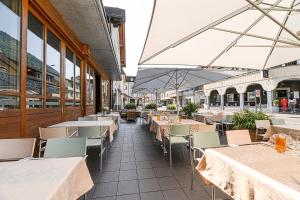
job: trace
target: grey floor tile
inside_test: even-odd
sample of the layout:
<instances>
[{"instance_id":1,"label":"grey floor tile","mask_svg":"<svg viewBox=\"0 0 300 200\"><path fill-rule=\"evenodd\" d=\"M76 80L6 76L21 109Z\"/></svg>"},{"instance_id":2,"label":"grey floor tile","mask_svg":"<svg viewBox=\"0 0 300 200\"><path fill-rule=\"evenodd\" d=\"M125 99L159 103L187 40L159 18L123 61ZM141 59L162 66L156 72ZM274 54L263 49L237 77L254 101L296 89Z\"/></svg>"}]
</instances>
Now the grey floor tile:
<instances>
[{"instance_id":1,"label":"grey floor tile","mask_svg":"<svg viewBox=\"0 0 300 200\"><path fill-rule=\"evenodd\" d=\"M194 186L193 190L190 189L190 187L184 188L183 189L185 193L188 197L189 199L194 200L206 200L211 199L211 197L203 188L203 187L198 186Z\"/></svg>"},{"instance_id":2,"label":"grey floor tile","mask_svg":"<svg viewBox=\"0 0 300 200\"><path fill-rule=\"evenodd\" d=\"M111 196L113 197L108 197L96 198L92 200L116 200L116 196Z\"/></svg>"},{"instance_id":3,"label":"grey floor tile","mask_svg":"<svg viewBox=\"0 0 300 200\"><path fill-rule=\"evenodd\" d=\"M140 195L138 194L130 194L132 195L127 195L117 196L117 200L140 200Z\"/></svg>"},{"instance_id":4,"label":"grey floor tile","mask_svg":"<svg viewBox=\"0 0 300 200\"><path fill-rule=\"evenodd\" d=\"M95 188L94 194L93 196L94 198L99 197L115 196L117 192L117 182L108 182L106 183L101 183L96 185Z\"/></svg>"},{"instance_id":5,"label":"grey floor tile","mask_svg":"<svg viewBox=\"0 0 300 200\"><path fill-rule=\"evenodd\" d=\"M118 184L118 189L117 194L120 195L130 194L139 193L138 182L137 180L132 180L128 181L120 181Z\"/></svg>"},{"instance_id":6,"label":"grey floor tile","mask_svg":"<svg viewBox=\"0 0 300 200\"><path fill-rule=\"evenodd\" d=\"M141 193L141 200L164 200L164 199L163 195L161 191L156 191L158 192L151 192L145 193Z\"/></svg>"},{"instance_id":7,"label":"grey floor tile","mask_svg":"<svg viewBox=\"0 0 300 200\"><path fill-rule=\"evenodd\" d=\"M103 169L101 170L106 171L119 171L120 169L120 163L119 162L117 163L106 163L104 160Z\"/></svg>"},{"instance_id":8,"label":"grey floor tile","mask_svg":"<svg viewBox=\"0 0 300 200\"><path fill-rule=\"evenodd\" d=\"M136 169L137 167L136 168L136 163L134 162L122 162L121 165L120 170L127 170Z\"/></svg>"},{"instance_id":9,"label":"grey floor tile","mask_svg":"<svg viewBox=\"0 0 300 200\"><path fill-rule=\"evenodd\" d=\"M173 176L172 171L171 173L171 168L169 167L165 167L161 168L155 168L153 169L156 177L162 177Z\"/></svg>"},{"instance_id":10,"label":"grey floor tile","mask_svg":"<svg viewBox=\"0 0 300 200\"><path fill-rule=\"evenodd\" d=\"M103 172L98 175L95 181L95 183L110 182L118 181L119 173L119 171L114 171L116 172Z\"/></svg>"},{"instance_id":11,"label":"grey floor tile","mask_svg":"<svg viewBox=\"0 0 300 200\"><path fill-rule=\"evenodd\" d=\"M160 186L161 190L163 190L176 189L180 187L180 185L179 185L174 177L164 177L162 178L158 178L158 182Z\"/></svg>"},{"instance_id":12,"label":"grey floor tile","mask_svg":"<svg viewBox=\"0 0 300 200\"><path fill-rule=\"evenodd\" d=\"M155 176L153 169L138 169L137 171L138 175L138 179L152 178L156 177Z\"/></svg>"},{"instance_id":13,"label":"grey floor tile","mask_svg":"<svg viewBox=\"0 0 300 200\"><path fill-rule=\"evenodd\" d=\"M184 190L178 189L174 190L169 190L163 191L163 193L165 200L188 200L188 198L183 191Z\"/></svg>"},{"instance_id":14,"label":"grey floor tile","mask_svg":"<svg viewBox=\"0 0 300 200\"><path fill-rule=\"evenodd\" d=\"M151 162L149 161L137 161L136 164L137 168L140 169L145 169L152 168Z\"/></svg>"},{"instance_id":15,"label":"grey floor tile","mask_svg":"<svg viewBox=\"0 0 300 200\"><path fill-rule=\"evenodd\" d=\"M156 179L154 178L150 179L143 179L139 180L139 186L140 192L145 192L156 191L160 190L160 187Z\"/></svg>"},{"instance_id":16,"label":"grey floor tile","mask_svg":"<svg viewBox=\"0 0 300 200\"><path fill-rule=\"evenodd\" d=\"M125 170L120 171L119 178L120 181L127 180L132 180L137 179L137 173L135 169L133 170L127 170L123 171Z\"/></svg>"}]
</instances>

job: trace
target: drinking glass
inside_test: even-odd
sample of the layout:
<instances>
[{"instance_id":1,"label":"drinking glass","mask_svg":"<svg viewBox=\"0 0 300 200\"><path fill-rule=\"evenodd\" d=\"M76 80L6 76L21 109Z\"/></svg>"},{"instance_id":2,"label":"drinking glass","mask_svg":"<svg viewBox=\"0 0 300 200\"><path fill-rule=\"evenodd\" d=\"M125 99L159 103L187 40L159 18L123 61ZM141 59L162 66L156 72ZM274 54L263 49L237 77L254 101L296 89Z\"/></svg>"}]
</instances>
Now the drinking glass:
<instances>
[{"instance_id":1,"label":"drinking glass","mask_svg":"<svg viewBox=\"0 0 300 200\"><path fill-rule=\"evenodd\" d=\"M160 115L157 115L157 120L160 121Z\"/></svg>"},{"instance_id":2,"label":"drinking glass","mask_svg":"<svg viewBox=\"0 0 300 200\"><path fill-rule=\"evenodd\" d=\"M280 134L277 136L276 135L276 139L275 143L276 149L278 153L284 153L286 151L287 145L287 141L285 136Z\"/></svg>"}]
</instances>

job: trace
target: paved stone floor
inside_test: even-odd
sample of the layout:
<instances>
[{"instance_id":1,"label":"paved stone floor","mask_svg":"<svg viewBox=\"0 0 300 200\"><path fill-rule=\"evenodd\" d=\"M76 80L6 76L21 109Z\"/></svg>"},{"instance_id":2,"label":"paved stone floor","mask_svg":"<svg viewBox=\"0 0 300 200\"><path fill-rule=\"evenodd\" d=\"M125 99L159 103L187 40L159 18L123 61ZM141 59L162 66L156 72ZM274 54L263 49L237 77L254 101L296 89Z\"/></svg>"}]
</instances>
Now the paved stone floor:
<instances>
[{"instance_id":1,"label":"paved stone floor","mask_svg":"<svg viewBox=\"0 0 300 200\"><path fill-rule=\"evenodd\" d=\"M210 188L197 180L195 182L194 191L190 190L190 185L191 169L186 154L183 154L184 147L176 146L172 152L174 164L172 170L169 166L168 156L164 156L159 143L154 139L154 135L150 133L148 125L144 125L137 122L129 123L121 122L119 131L116 134L112 146L108 152L108 158L104 159L102 172L97 170L98 161L96 155L90 152L87 162L95 185L92 190L88 193L88 199L103 200L186 200L190 199L194 200L206 200L210 199ZM217 199L230 199L223 193L217 190Z\"/></svg>"}]
</instances>

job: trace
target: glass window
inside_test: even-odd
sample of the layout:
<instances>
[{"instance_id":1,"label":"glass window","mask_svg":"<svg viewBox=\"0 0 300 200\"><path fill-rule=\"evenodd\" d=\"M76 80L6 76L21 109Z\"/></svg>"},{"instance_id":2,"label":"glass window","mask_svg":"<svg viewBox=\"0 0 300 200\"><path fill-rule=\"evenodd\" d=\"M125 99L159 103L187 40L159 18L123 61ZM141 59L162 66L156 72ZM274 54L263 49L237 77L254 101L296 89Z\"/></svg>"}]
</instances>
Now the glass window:
<instances>
[{"instance_id":1,"label":"glass window","mask_svg":"<svg viewBox=\"0 0 300 200\"><path fill-rule=\"evenodd\" d=\"M61 57L60 50L60 41L52 32L48 30L47 33L47 49L46 58L47 62L46 71L46 94L47 96L56 97L60 97L60 55Z\"/></svg>"},{"instance_id":2,"label":"glass window","mask_svg":"<svg viewBox=\"0 0 300 200\"><path fill-rule=\"evenodd\" d=\"M74 56L72 52L67 48L66 50L65 67L65 91L66 105L69 106L73 106L74 102L74 69L73 56Z\"/></svg>"},{"instance_id":3,"label":"glass window","mask_svg":"<svg viewBox=\"0 0 300 200\"><path fill-rule=\"evenodd\" d=\"M104 103L103 107L107 109L108 109L108 82L107 80L103 80L102 83L102 89L103 103Z\"/></svg>"},{"instance_id":4,"label":"glass window","mask_svg":"<svg viewBox=\"0 0 300 200\"><path fill-rule=\"evenodd\" d=\"M0 96L0 110L15 109L19 109L20 102L19 101L19 97L9 96Z\"/></svg>"},{"instance_id":5,"label":"glass window","mask_svg":"<svg viewBox=\"0 0 300 200\"><path fill-rule=\"evenodd\" d=\"M46 102L46 106L47 108L56 107L60 107L60 100L58 99L47 99Z\"/></svg>"},{"instance_id":6,"label":"glass window","mask_svg":"<svg viewBox=\"0 0 300 200\"><path fill-rule=\"evenodd\" d=\"M75 73L75 105L80 105L81 93L81 60L78 58L76 58Z\"/></svg>"},{"instance_id":7,"label":"glass window","mask_svg":"<svg viewBox=\"0 0 300 200\"><path fill-rule=\"evenodd\" d=\"M95 77L94 70L88 66L87 65L86 78L86 97L87 105L94 105L94 83Z\"/></svg>"},{"instance_id":8,"label":"glass window","mask_svg":"<svg viewBox=\"0 0 300 200\"><path fill-rule=\"evenodd\" d=\"M87 105L89 105L90 97L90 78L89 75L90 77L89 72L90 67L88 66L87 65L86 72L86 99Z\"/></svg>"},{"instance_id":9,"label":"glass window","mask_svg":"<svg viewBox=\"0 0 300 200\"><path fill-rule=\"evenodd\" d=\"M26 88L27 94L32 95L43 95L42 91L43 89L43 49L44 45L43 32L44 28L43 24L30 13L29 13L28 17L28 21L27 44L27 77ZM36 101L30 101L32 100L28 99L30 104L31 104Z\"/></svg>"},{"instance_id":10,"label":"glass window","mask_svg":"<svg viewBox=\"0 0 300 200\"><path fill-rule=\"evenodd\" d=\"M32 108L42 108L43 106L43 99L41 98L26 98L26 107L27 109Z\"/></svg>"},{"instance_id":11,"label":"glass window","mask_svg":"<svg viewBox=\"0 0 300 200\"><path fill-rule=\"evenodd\" d=\"M20 16L21 0L0 0L0 91L19 92L19 86L20 72L19 68L20 62ZM16 99L11 104L18 103L16 97L9 97L8 99ZM6 108L16 108L13 104L12 106L6 106Z\"/></svg>"}]
</instances>

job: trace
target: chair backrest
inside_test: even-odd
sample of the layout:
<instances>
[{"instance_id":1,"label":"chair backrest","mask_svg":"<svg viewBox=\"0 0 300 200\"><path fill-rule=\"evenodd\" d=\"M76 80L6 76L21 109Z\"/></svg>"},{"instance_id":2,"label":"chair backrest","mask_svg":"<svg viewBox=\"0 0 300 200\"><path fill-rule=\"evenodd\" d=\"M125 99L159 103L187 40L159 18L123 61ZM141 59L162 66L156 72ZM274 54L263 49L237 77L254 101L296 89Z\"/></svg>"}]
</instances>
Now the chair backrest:
<instances>
[{"instance_id":1,"label":"chair backrest","mask_svg":"<svg viewBox=\"0 0 300 200\"><path fill-rule=\"evenodd\" d=\"M19 139L0 139L0 160L17 160L28 157L32 157L33 155L35 144L35 138L21 138Z\"/></svg>"},{"instance_id":2,"label":"chair backrest","mask_svg":"<svg viewBox=\"0 0 300 200\"><path fill-rule=\"evenodd\" d=\"M52 138L64 138L68 136L68 129L65 127L49 127L47 128L39 128L39 133L41 141L42 140L46 140Z\"/></svg>"},{"instance_id":3,"label":"chair backrest","mask_svg":"<svg viewBox=\"0 0 300 200\"><path fill-rule=\"evenodd\" d=\"M127 114L127 118L137 118L138 114L136 111L128 111Z\"/></svg>"},{"instance_id":4,"label":"chair backrest","mask_svg":"<svg viewBox=\"0 0 300 200\"><path fill-rule=\"evenodd\" d=\"M226 131L226 135L228 144L231 145L235 145L250 144L251 142L250 133L249 135L249 130L232 130L230 131Z\"/></svg>"},{"instance_id":5,"label":"chair backrest","mask_svg":"<svg viewBox=\"0 0 300 200\"><path fill-rule=\"evenodd\" d=\"M103 136L105 130L107 130L103 127L95 126L90 126L86 127L78 127L78 135L79 137L96 138L101 138L99 137Z\"/></svg>"},{"instance_id":6,"label":"chair backrest","mask_svg":"<svg viewBox=\"0 0 300 200\"><path fill-rule=\"evenodd\" d=\"M171 125L170 128L170 136L186 136L190 135L190 125Z\"/></svg>"},{"instance_id":7,"label":"chair backrest","mask_svg":"<svg viewBox=\"0 0 300 200\"><path fill-rule=\"evenodd\" d=\"M195 132L193 133L193 137L192 142L193 140L193 147L196 147L201 149L206 148L216 147L220 146L220 141L218 132L214 131L198 131L200 132Z\"/></svg>"},{"instance_id":8,"label":"chair backrest","mask_svg":"<svg viewBox=\"0 0 300 200\"><path fill-rule=\"evenodd\" d=\"M214 132L216 128L216 125L215 124L211 125L203 124L199 124L199 131L202 132L208 132L206 131L210 132Z\"/></svg>"},{"instance_id":9,"label":"chair backrest","mask_svg":"<svg viewBox=\"0 0 300 200\"><path fill-rule=\"evenodd\" d=\"M256 128L263 128L268 129L270 126L270 121L268 120L255 120Z\"/></svg>"},{"instance_id":10,"label":"chair backrest","mask_svg":"<svg viewBox=\"0 0 300 200\"><path fill-rule=\"evenodd\" d=\"M114 118L111 116L101 116L97 117L98 122L99 121L104 120L111 120Z\"/></svg>"},{"instance_id":11,"label":"chair backrest","mask_svg":"<svg viewBox=\"0 0 300 200\"><path fill-rule=\"evenodd\" d=\"M79 137L75 138L61 138L49 139L47 142L44 155L44 158L56 158L75 157L82 157L86 156L86 138L84 137Z\"/></svg>"},{"instance_id":12,"label":"chair backrest","mask_svg":"<svg viewBox=\"0 0 300 200\"><path fill-rule=\"evenodd\" d=\"M272 121L272 125L285 125L286 124L284 119L280 118L272 118L271 121Z\"/></svg>"}]
</instances>

